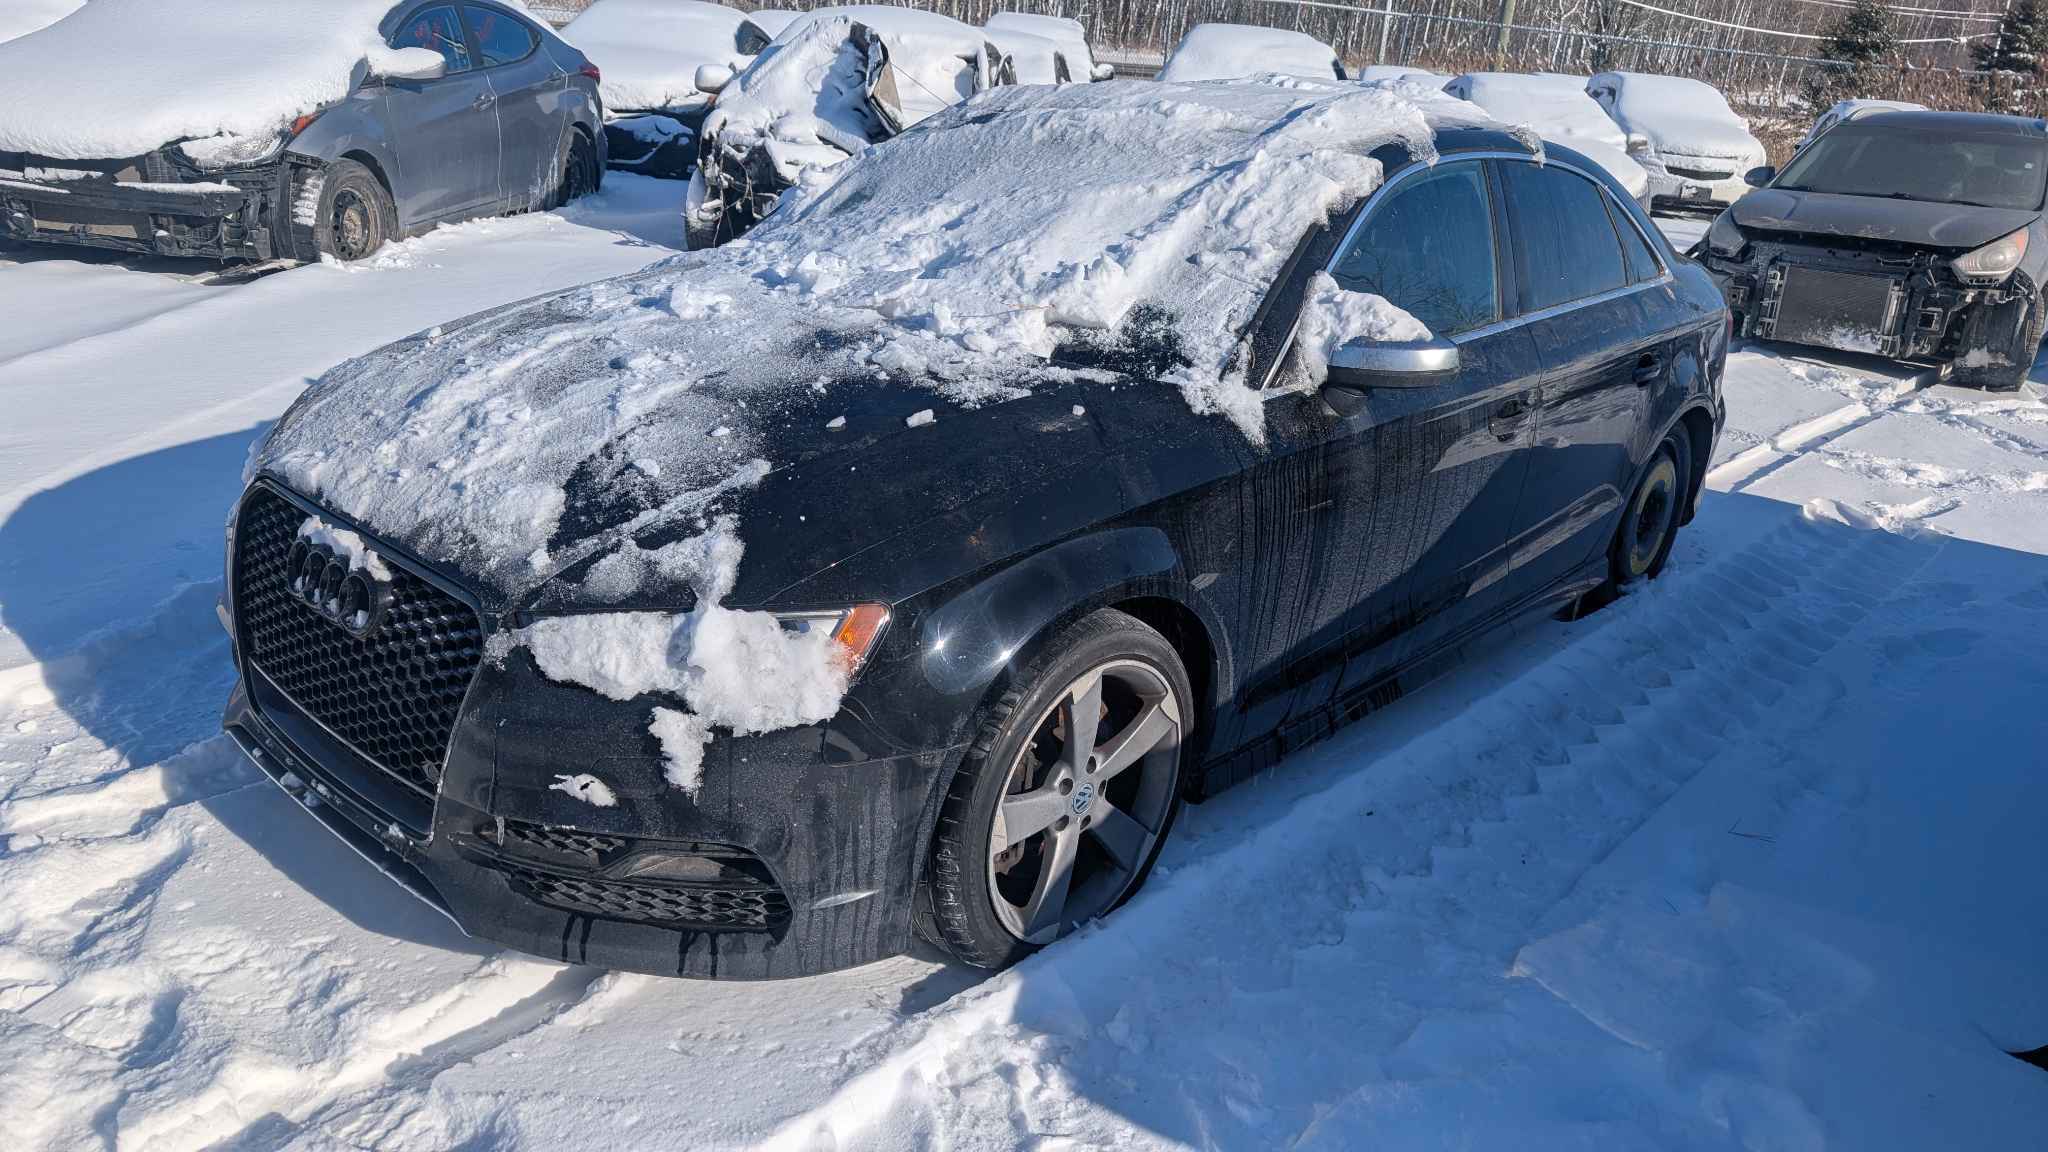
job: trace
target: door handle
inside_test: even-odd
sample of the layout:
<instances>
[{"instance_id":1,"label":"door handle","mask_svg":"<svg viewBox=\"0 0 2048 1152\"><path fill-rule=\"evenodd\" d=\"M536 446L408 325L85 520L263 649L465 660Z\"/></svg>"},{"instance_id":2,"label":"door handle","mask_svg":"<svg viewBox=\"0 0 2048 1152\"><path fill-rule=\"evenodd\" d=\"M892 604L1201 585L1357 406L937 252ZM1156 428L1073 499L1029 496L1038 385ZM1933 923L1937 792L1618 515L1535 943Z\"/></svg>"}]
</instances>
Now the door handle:
<instances>
[{"instance_id":1,"label":"door handle","mask_svg":"<svg viewBox=\"0 0 2048 1152\"><path fill-rule=\"evenodd\" d=\"M1637 359L1633 372L1633 382L1638 386L1645 386L1662 375L1666 366L1666 352L1662 350L1643 352Z\"/></svg>"},{"instance_id":2,"label":"door handle","mask_svg":"<svg viewBox=\"0 0 2048 1152\"><path fill-rule=\"evenodd\" d=\"M480 111L489 108L495 101L495 96L489 92L479 94L472 103L472 109Z\"/></svg>"},{"instance_id":3,"label":"door handle","mask_svg":"<svg viewBox=\"0 0 2048 1152\"><path fill-rule=\"evenodd\" d=\"M1520 433L1525 423L1524 417L1531 411L1530 407L1521 396L1510 397L1498 404L1489 418L1489 428L1501 442L1513 441Z\"/></svg>"}]
</instances>

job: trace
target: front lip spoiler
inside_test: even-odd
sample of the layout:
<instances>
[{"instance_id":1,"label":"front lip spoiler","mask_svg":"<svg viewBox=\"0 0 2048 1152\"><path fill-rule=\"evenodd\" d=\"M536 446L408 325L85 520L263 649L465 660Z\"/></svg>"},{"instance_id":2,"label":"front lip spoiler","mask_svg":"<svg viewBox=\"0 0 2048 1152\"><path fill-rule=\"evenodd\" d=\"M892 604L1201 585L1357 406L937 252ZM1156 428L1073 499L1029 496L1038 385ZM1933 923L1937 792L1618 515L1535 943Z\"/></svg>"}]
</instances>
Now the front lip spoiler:
<instances>
[{"instance_id":1,"label":"front lip spoiler","mask_svg":"<svg viewBox=\"0 0 2048 1152\"><path fill-rule=\"evenodd\" d=\"M317 787L291 765L283 762L283 754L270 751L239 724L228 726L227 732L261 772L297 804L370 865L453 924L467 938L470 934L442 897L420 871L354 825L320 796Z\"/></svg>"}]
</instances>

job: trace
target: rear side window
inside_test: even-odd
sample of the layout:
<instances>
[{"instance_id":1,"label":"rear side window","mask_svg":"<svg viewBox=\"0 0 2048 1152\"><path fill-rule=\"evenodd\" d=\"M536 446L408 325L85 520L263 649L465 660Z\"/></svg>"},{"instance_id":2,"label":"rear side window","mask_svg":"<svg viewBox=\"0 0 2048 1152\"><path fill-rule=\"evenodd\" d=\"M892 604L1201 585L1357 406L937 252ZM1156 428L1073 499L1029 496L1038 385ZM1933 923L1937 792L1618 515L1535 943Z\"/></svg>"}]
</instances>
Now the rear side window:
<instances>
[{"instance_id":1,"label":"rear side window","mask_svg":"<svg viewBox=\"0 0 2048 1152\"><path fill-rule=\"evenodd\" d=\"M1537 311L1618 289L1627 283L1620 244L1599 188L1587 179L1560 167L1509 161L1500 167L1510 232L1509 244L1516 257L1518 292L1523 312Z\"/></svg>"},{"instance_id":2,"label":"rear side window","mask_svg":"<svg viewBox=\"0 0 2048 1152\"><path fill-rule=\"evenodd\" d=\"M420 10L407 17L390 43L391 47L397 49L416 47L426 48L440 53L446 62L447 70L450 74L467 70L473 65L456 10L451 5Z\"/></svg>"},{"instance_id":3,"label":"rear side window","mask_svg":"<svg viewBox=\"0 0 2048 1152\"><path fill-rule=\"evenodd\" d=\"M529 56L536 45L533 34L523 21L490 7L465 5L464 10L469 22L475 43L485 68L516 62Z\"/></svg>"},{"instance_id":4,"label":"rear side window","mask_svg":"<svg viewBox=\"0 0 2048 1152\"><path fill-rule=\"evenodd\" d=\"M1606 197L1608 208L1617 234L1620 238L1627 277L1630 283L1638 283L1654 279L1661 274L1661 269L1643 236L1628 213L1610 197Z\"/></svg>"},{"instance_id":5,"label":"rear side window","mask_svg":"<svg viewBox=\"0 0 2048 1152\"><path fill-rule=\"evenodd\" d=\"M1486 178L1480 164L1449 164L1403 183L1366 219L1330 271L1344 289L1382 296L1410 313L1443 338L1486 325L1498 319L1496 266Z\"/></svg>"}]
</instances>

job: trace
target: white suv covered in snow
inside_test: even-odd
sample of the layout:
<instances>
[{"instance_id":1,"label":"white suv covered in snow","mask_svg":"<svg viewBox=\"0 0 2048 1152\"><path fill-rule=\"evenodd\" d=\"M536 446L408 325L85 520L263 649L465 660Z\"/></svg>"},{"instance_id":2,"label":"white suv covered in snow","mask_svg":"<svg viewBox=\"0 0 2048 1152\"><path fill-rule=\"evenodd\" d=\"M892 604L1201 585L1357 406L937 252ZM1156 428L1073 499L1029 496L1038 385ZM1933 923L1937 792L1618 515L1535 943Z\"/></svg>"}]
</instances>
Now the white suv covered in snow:
<instances>
[{"instance_id":1,"label":"white suv covered in snow","mask_svg":"<svg viewBox=\"0 0 2048 1152\"><path fill-rule=\"evenodd\" d=\"M1608 72L1592 76L1585 89L1627 135L1629 154L1647 172L1650 201L1657 208L1695 208L1717 211L1749 191L1743 175L1766 162L1766 151L1719 91L1702 82L1686 78L1626 72Z\"/></svg>"}]
</instances>

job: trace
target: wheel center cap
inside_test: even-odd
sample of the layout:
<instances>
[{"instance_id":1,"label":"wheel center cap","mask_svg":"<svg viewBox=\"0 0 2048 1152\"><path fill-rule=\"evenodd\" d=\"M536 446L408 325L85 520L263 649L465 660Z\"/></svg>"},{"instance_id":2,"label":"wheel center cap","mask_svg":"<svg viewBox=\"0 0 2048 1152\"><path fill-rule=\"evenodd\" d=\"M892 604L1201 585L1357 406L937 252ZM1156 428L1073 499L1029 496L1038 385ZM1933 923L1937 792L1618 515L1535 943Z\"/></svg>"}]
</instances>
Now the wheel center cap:
<instances>
[{"instance_id":1,"label":"wheel center cap","mask_svg":"<svg viewBox=\"0 0 2048 1152\"><path fill-rule=\"evenodd\" d=\"M1072 814L1076 816L1086 815L1091 807L1095 792L1093 782L1084 782L1077 787L1070 797L1069 802Z\"/></svg>"}]
</instances>

